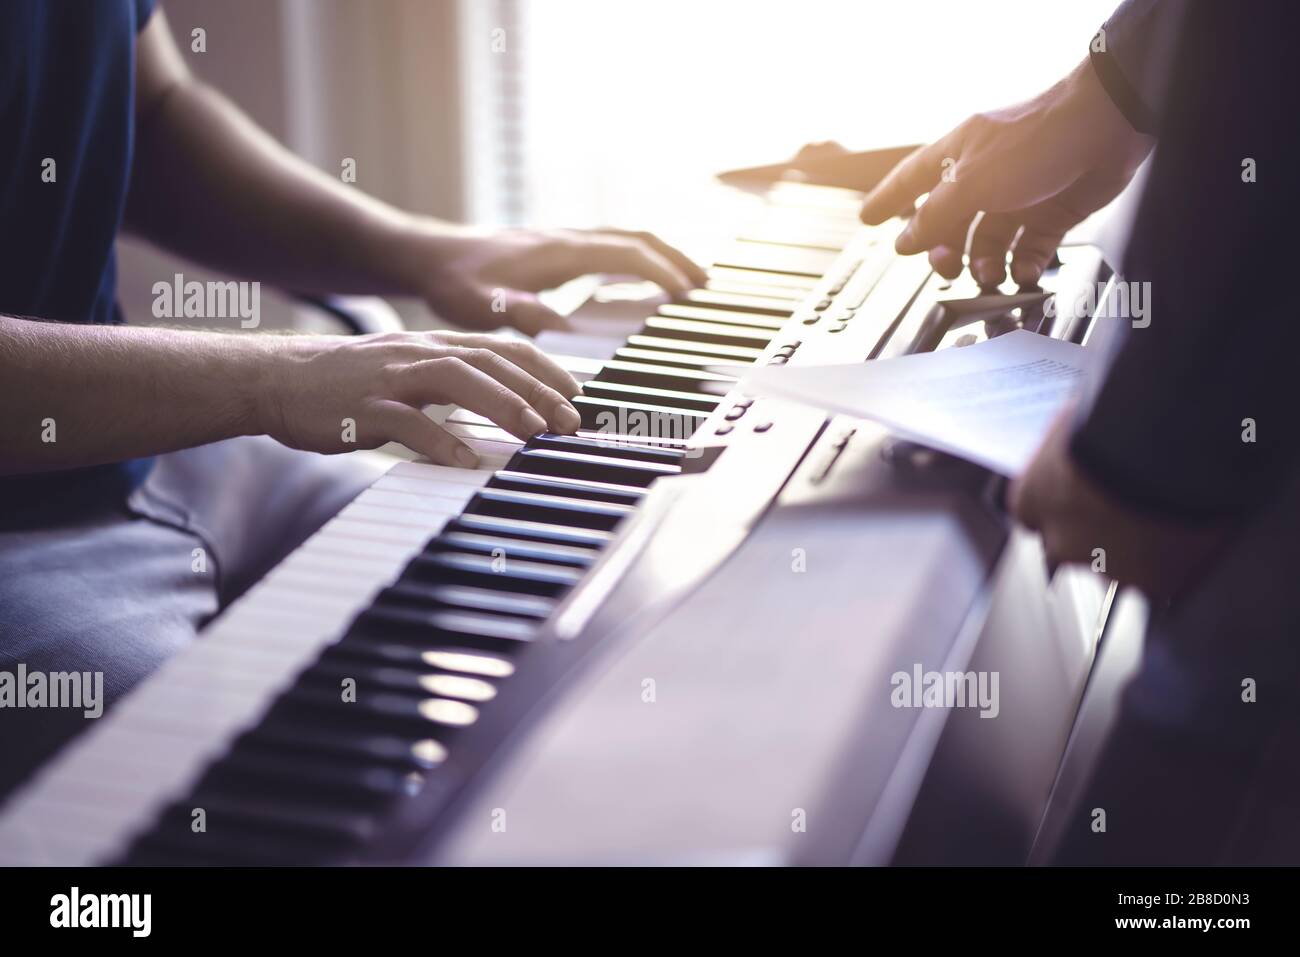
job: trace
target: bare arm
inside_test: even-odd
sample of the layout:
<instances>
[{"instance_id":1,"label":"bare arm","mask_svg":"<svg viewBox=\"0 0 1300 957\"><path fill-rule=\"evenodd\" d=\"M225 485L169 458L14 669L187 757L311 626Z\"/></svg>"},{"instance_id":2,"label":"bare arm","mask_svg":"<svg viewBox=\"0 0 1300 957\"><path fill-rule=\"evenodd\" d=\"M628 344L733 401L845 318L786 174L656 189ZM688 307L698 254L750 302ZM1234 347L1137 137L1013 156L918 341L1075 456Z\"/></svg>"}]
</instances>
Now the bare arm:
<instances>
[{"instance_id":1,"label":"bare arm","mask_svg":"<svg viewBox=\"0 0 1300 957\"><path fill-rule=\"evenodd\" d=\"M127 214L128 228L188 257L232 273L308 291L399 293L410 291L384 250L389 237L413 225L413 218L317 170L282 147L217 90L199 81L189 70L175 44L163 10L158 9L139 38L137 49L137 136ZM423 228L450 233L453 228L424 219Z\"/></svg>"},{"instance_id":2,"label":"bare arm","mask_svg":"<svg viewBox=\"0 0 1300 957\"><path fill-rule=\"evenodd\" d=\"M465 333L401 333L362 337L245 335L145 328L74 325L0 316L0 475L40 472L120 461L243 435L267 434L292 447L328 453L343 452L396 441L442 464L474 465L477 456L421 412L423 406L455 402L485 416L520 438L547 429L564 432L576 430L580 416L565 399L577 393L577 382L528 343Z\"/></svg>"},{"instance_id":3,"label":"bare arm","mask_svg":"<svg viewBox=\"0 0 1300 957\"><path fill-rule=\"evenodd\" d=\"M249 374L261 340L256 337L39 322L0 315L0 474L45 471L111 462L206 443L254 431L256 374Z\"/></svg>"},{"instance_id":4,"label":"bare arm","mask_svg":"<svg viewBox=\"0 0 1300 957\"><path fill-rule=\"evenodd\" d=\"M424 297L437 312L465 327L490 329L507 323L528 332L564 325L562 320L539 303L533 293L589 272L634 273L677 293L703 282L703 273L683 255L652 236L612 231L517 231L495 234L405 213L315 169L283 148L218 91L197 80L187 69L160 9L142 33L137 50L137 98L138 138L127 217L129 227L166 247L231 273L304 291L414 295Z\"/></svg>"}]
</instances>

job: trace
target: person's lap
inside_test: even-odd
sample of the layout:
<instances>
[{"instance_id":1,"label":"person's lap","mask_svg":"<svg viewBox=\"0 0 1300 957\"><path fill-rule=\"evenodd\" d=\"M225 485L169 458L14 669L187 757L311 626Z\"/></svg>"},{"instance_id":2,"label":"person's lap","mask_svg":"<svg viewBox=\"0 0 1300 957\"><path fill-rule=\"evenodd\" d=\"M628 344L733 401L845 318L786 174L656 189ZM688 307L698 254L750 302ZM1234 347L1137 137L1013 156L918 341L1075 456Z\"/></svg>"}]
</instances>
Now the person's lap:
<instances>
[{"instance_id":1,"label":"person's lap","mask_svg":"<svg viewBox=\"0 0 1300 957\"><path fill-rule=\"evenodd\" d=\"M104 705L110 705L194 639L202 626L309 536L380 473L372 460L295 452L266 439L245 438L160 456L147 481L125 501L90 503L78 514L50 527L0 529L0 671L53 672L102 672ZM9 791L87 724L82 708L0 708L0 796Z\"/></svg>"}]
</instances>

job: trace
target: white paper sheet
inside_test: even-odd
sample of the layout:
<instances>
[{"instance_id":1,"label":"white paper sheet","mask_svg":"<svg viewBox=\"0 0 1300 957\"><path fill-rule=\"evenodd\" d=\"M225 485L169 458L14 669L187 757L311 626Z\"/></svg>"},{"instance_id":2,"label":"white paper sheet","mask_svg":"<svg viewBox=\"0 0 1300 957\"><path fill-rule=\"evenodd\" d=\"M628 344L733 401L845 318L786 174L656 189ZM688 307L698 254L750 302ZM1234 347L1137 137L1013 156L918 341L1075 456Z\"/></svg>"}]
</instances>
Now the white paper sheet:
<instances>
[{"instance_id":1,"label":"white paper sheet","mask_svg":"<svg viewBox=\"0 0 1300 957\"><path fill-rule=\"evenodd\" d=\"M1024 331L1015 331L975 345L872 362L829 366L769 367L754 371L743 380L742 389L749 394L774 396L878 422L905 438L967 459L1014 478L1024 471L1058 413L1083 390L1094 365L1092 352L1079 345Z\"/></svg>"}]
</instances>

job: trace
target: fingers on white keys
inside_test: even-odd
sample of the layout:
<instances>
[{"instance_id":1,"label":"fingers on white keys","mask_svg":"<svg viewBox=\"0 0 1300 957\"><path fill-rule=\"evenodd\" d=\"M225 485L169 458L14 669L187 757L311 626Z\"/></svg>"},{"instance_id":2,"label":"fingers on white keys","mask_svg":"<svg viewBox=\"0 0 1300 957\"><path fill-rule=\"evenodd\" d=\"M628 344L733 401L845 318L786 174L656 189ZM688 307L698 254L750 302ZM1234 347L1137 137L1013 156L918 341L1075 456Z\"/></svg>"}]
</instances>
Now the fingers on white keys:
<instances>
[{"instance_id":1,"label":"fingers on white keys","mask_svg":"<svg viewBox=\"0 0 1300 957\"><path fill-rule=\"evenodd\" d=\"M377 426L389 440L397 442L414 452L436 463L450 466L475 467L478 463L478 457L474 451L433 421L420 410L404 403L390 400L376 403L373 413Z\"/></svg>"},{"instance_id":2,"label":"fingers on white keys","mask_svg":"<svg viewBox=\"0 0 1300 957\"><path fill-rule=\"evenodd\" d=\"M414 362L401 370L400 399L414 407L433 404L454 403L484 417L519 438L526 439L547 429L546 419L537 408L505 382L479 368L478 363L487 366L500 374L501 370L480 356L470 358L468 354L479 350L459 350L457 354ZM525 391L535 391L532 386L524 386Z\"/></svg>"}]
</instances>

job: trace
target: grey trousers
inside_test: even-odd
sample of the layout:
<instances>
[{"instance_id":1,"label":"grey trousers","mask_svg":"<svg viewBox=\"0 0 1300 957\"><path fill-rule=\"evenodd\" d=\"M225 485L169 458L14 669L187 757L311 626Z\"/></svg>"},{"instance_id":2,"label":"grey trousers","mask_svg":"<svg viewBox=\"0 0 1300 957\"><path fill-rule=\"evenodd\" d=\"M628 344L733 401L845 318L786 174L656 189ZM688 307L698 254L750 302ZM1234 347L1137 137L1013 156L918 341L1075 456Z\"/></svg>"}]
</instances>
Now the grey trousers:
<instances>
[{"instance_id":1,"label":"grey trousers","mask_svg":"<svg viewBox=\"0 0 1300 957\"><path fill-rule=\"evenodd\" d=\"M103 673L103 695L107 709L177 651L196 640L201 627L273 567L379 475L383 467L359 456L325 456L293 451L265 438L242 438L160 456L147 480L128 497L90 498L72 513L36 528L0 529L0 671L15 673L21 663L28 672L90 671ZM95 719L74 708L14 709L0 707L0 798Z\"/></svg>"}]
</instances>

